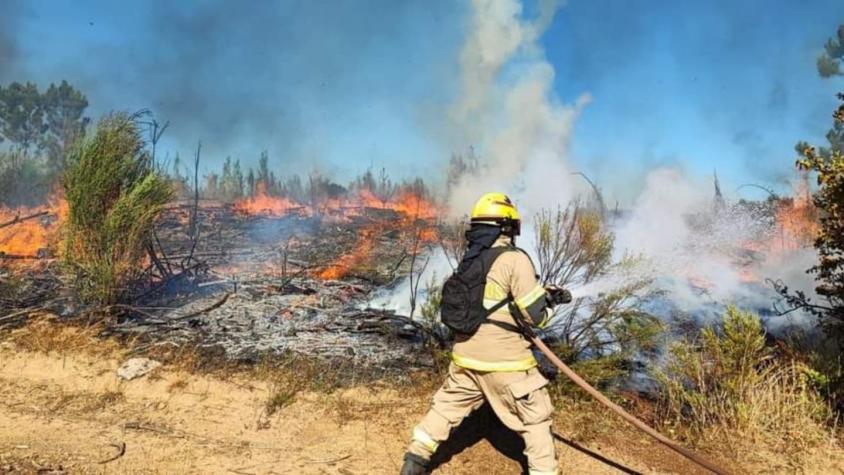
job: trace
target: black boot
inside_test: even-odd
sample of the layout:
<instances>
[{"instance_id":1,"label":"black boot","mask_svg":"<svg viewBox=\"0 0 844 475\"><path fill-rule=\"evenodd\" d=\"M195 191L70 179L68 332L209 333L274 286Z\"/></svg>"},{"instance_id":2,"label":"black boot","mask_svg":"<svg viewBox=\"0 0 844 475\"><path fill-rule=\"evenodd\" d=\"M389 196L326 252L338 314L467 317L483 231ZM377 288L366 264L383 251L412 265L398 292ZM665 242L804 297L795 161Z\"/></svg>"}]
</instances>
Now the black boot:
<instances>
[{"instance_id":1,"label":"black boot","mask_svg":"<svg viewBox=\"0 0 844 475\"><path fill-rule=\"evenodd\" d=\"M399 475L425 475L429 472L427 470L428 460L418 455L407 452L404 457L404 461Z\"/></svg>"}]
</instances>

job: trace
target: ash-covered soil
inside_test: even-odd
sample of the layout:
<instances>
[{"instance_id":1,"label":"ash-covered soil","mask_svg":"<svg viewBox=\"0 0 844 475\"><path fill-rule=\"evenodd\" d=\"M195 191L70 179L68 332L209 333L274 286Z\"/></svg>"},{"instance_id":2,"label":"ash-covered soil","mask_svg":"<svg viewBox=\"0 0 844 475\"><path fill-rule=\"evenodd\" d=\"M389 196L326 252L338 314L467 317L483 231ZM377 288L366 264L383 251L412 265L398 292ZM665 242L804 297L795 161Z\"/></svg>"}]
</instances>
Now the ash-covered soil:
<instances>
[{"instance_id":1,"label":"ash-covered soil","mask_svg":"<svg viewBox=\"0 0 844 475\"><path fill-rule=\"evenodd\" d=\"M116 334L147 340L141 347L194 345L200 348L221 349L227 358L243 361L256 361L266 354L282 354L286 352L330 360L335 359L383 371L404 371L432 366L431 352L425 350L423 341L426 336L418 323L392 313L364 308L368 291L365 287L342 281L325 282L309 279L298 279L281 287L273 288L272 284L252 285L241 284L236 290L225 288L201 297L192 297L189 303L177 306L156 316L126 319L108 327L106 334Z\"/></svg>"}]
</instances>

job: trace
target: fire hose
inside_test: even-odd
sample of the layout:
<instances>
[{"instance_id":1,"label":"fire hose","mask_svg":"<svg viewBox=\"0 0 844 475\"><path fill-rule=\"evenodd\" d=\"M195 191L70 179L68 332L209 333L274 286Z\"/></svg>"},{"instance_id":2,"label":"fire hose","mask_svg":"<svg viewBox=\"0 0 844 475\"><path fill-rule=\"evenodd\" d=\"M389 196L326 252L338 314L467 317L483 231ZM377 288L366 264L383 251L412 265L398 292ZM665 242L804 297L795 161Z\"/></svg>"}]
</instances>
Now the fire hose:
<instances>
[{"instance_id":1,"label":"fire hose","mask_svg":"<svg viewBox=\"0 0 844 475\"><path fill-rule=\"evenodd\" d=\"M583 379L558 358L536 334L527 322L532 321L524 309L519 308L522 318L516 320L525 335L537 349L541 351L557 368L578 386L599 402L611 410L623 419L667 447L700 466L718 475L729 475L729 472L696 453L682 446L663 435L613 402Z\"/></svg>"}]
</instances>

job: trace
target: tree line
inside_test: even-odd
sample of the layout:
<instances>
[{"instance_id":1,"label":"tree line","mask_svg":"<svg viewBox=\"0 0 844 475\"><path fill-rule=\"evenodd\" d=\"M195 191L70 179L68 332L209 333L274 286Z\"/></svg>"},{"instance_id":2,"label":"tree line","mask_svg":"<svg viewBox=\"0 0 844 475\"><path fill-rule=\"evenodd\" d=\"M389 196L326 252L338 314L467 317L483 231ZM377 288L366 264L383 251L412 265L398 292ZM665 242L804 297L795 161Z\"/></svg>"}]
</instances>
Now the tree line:
<instances>
[{"instance_id":1,"label":"tree line","mask_svg":"<svg viewBox=\"0 0 844 475\"><path fill-rule=\"evenodd\" d=\"M402 180L393 180L383 166L376 174L371 167L344 184L316 170L306 174L293 174L281 176L269 167L270 159L268 152L264 151L259 155L257 167L244 167L239 159L226 158L218 171L209 172L204 175L199 192L203 198L229 202L261 196L280 197L305 205L316 207L330 199L341 200L350 198L364 190L386 207L393 198L406 194L412 194L421 198L431 199L432 195L430 188L421 177ZM178 155L165 168L166 173L172 183L177 195L184 198L191 197L194 191L191 182L192 171L187 168Z\"/></svg>"},{"instance_id":2,"label":"tree line","mask_svg":"<svg viewBox=\"0 0 844 475\"><path fill-rule=\"evenodd\" d=\"M86 96L66 81L51 85L43 92L32 82L13 82L7 86L0 86L0 148L0 194L0 203L8 206L31 205L43 199L62 172L70 149L85 133L91 119L84 115L89 103Z\"/></svg>"}]
</instances>

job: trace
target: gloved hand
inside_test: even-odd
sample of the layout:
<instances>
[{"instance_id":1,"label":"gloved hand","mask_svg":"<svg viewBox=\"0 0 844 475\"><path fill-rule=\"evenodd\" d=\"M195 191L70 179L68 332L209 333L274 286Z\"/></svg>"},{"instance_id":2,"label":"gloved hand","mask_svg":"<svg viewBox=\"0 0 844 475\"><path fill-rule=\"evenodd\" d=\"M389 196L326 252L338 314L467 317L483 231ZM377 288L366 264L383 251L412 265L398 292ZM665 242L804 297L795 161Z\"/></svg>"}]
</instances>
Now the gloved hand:
<instances>
[{"instance_id":1,"label":"gloved hand","mask_svg":"<svg viewBox=\"0 0 844 475\"><path fill-rule=\"evenodd\" d=\"M548 307L554 307L561 304L569 304L572 300L572 294L567 290L553 285L546 287L546 303Z\"/></svg>"}]
</instances>

